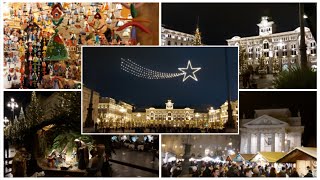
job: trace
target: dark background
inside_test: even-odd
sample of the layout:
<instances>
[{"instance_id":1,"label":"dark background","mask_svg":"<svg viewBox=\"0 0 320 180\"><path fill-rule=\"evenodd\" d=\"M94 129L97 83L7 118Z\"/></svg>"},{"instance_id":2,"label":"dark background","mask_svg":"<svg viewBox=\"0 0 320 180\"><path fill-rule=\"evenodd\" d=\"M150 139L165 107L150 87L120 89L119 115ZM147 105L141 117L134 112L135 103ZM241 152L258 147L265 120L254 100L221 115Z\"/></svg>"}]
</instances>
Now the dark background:
<instances>
[{"instance_id":1,"label":"dark background","mask_svg":"<svg viewBox=\"0 0 320 180\"><path fill-rule=\"evenodd\" d=\"M247 118L254 118L254 109L265 109L288 108L291 110L292 116L297 116L297 112L300 111L302 125L305 126L304 131L302 138L302 145L307 147L309 146L316 147L317 130L317 99L316 92L284 92L286 91L278 92L245 92L243 91L238 94L240 95L239 102L239 107L240 115L239 113L240 120L244 112Z\"/></svg>"},{"instance_id":2,"label":"dark background","mask_svg":"<svg viewBox=\"0 0 320 180\"><path fill-rule=\"evenodd\" d=\"M134 105L139 108L154 107L165 107L165 103L169 98L175 103L174 107L186 107L195 108L201 111L206 111L209 106L219 107L227 100L226 79L225 49L227 49L231 82L231 96L233 100L237 99L238 94L237 59L238 54L236 48L188 47L159 47L155 48L147 47L124 47L120 48L100 47L89 48L83 48L83 81L84 85L99 92L101 97L112 97L118 101L120 100ZM188 60L191 60L192 68L201 67L202 69L195 74L199 81L189 78L184 82L182 82L183 76L170 79L156 80L152 80L140 78L121 70L120 63L122 58L129 59L142 66L156 71L172 73L182 73L177 69L180 67L187 67Z\"/></svg>"},{"instance_id":3,"label":"dark background","mask_svg":"<svg viewBox=\"0 0 320 180\"><path fill-rule=\"evenodd\" d=\"M299 3L162 3L162 24L167 28L191 34L194 34L197 24L197 19L199 15L199 25L202 36L203 43L209 45L222 45L227 44L226 40L236 36L244 37L253 36L259 36L259 29L257 25L261 20L261 16L270 16L276 25L276 32L292 31L299 27L299 20L298 16L299 10Z\"/></svg>"}]
</instances>

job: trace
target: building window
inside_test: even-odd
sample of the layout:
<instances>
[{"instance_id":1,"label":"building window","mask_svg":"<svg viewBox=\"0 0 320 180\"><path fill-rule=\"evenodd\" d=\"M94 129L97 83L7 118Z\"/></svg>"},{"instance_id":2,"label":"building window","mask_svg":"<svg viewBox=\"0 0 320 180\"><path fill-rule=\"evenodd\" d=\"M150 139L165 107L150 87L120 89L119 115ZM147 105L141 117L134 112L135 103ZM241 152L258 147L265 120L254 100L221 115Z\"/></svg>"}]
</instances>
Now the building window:
<instances>
[{"instance_id":1,"label":"building window","mask_svg":"<svg viewBox=\"0 0 320 180\"><path fill-rule=\"evenodd\" d=\"M296 47L296 44L292 44L291 47L293 49L297 48Z\"/></svg>"},{"instance_id":2,"label":"building window","mask_svg":"<svg viewBox=\"0 0 320 180\"><path fill-rule=\"evenodd\" d=\"M292 50L291 53L291 55L295 55L293 56L297 55L296 52L296 50Z\"/></svg>"},{"instance_id":3,"label":"building window","mask_svg":"<svg viewBox=\"0 0 320 180\"><path fill-rule=\"evenodd\" d=\"M176 45L178 45L176 41L175 44Z\"/></svg>"},{"instance_id":4,"label":"building window","mask_svg":"<svg viewBox=\"0 0 320 180\"><path fill-rule=\"evenodd\" d=\"M316 43L315 42L311 42L310 45L310 47L315 47L316 45Z\"/></svg>"},{"instance_id":5,"label":"building window","mask_svg":"<svg viewBox=\"0 0 320 180\"><path fill-rule=\"evenodd\" d=\"M264 52L264 57L269 57L269 52Z\"/></svg>"},{"instance_id":6,"label":"building window","mask_svg":"<svg viewBox=\"0 0 320 180\"><path fill-rule=\"evenodd\" d=\"M183 44L184 43L181 43L181 47Z\"/></svg>"},{"instance_id":7,"label":"building window","mask_svg":"<svg viewBox=\"0 0 320 180\"><path fill-rule=\"evenodd\" d=\"M281 49L287 49L287 45L283 45L283 48Z\"/></svg>"},{"instance_id":8,"label":"building window","mask_svg":"<svg viewBox=\"0 0 320 180\"><path fill-rule=\"evenodd\" d=\"M316 49L311 49L311 54L316 54Z\"/></svg>"},{"instance_id":9,"label":"building window","mask_svg":"<svg viewBox=\"0 0 320 180\"><path fill-rule=\"evenodd\" d=\"M249 53L248 56L250 58L254 57L253 56L253 54Z\"/></svg>"},{"instance_id":10,"label":"building window","mask_svg":"<svg viewBox=\"0 0 320 180\"><path fill-rule=\"evenodd\" d=\"M171 45L171 41L168 41L168 45Z\"/></svg>"},{"instance_id":11,"label":"building window","mask_svg":"<svg viewBox=\"0 0 320 180\"><path fill-rule=\"evenodd\" d=\"M287 51L283 51L283 55L282 53L283 56L287 56Z\"/></svg>"},{"instance_id":12,"label":"building window","mask_svg":"<svg viewBox=\"0 0 320 180\"><path fill-rule=\"evenodd\" d=\"M277 50L275 56L278 57L279 56L279 52Z\"/></svg>"},{"instance_id":13,"label":"building window","mask_svg":"<svg viewBox=\"0 0 320 180\"><path fill-rule=\"evenodd\" d=\"M264 42L263 45L264 49L269 49L269 43L268 42Z\"/></svg>"}]
</instances>

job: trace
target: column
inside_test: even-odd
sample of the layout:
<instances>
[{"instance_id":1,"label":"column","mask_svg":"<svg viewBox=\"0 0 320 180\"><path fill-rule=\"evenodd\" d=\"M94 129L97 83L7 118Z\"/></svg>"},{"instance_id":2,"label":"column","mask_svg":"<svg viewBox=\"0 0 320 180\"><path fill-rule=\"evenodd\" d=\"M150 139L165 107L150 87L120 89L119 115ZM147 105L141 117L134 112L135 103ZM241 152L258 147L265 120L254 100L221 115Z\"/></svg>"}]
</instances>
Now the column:
<instances>
[{"instance_id":1,"label":"column","mask_svg":"<svg viewBox=\"0 0 320 180\"><path fill-rule=\"evenodd\" d=\"M251 133L248 133L247 136L247 143L248 141L247 146L248 146L247 149L247 153L250 154L251 154Z\"/></svg>"},{"instance_id":2,"label":"column","mask_svg":"<svg viewBox=\"0 0 320 180\"><path fill-rule=\"evenodd\" d=\"M275 142L276 144L275 139L275 134L273 131L272 136L271 141L272 139L271 148L271 152L275 152Z\"/></svg>"},{"instance_id":3,"label":"column","mask_svg":"<svg viewBox=\"0 0 320 180\"><path fill-rule=\"evenodd\" d=\"M281 133L281 151L284 152L285 150L285 133L284 129Z\"/></svg>"},{"instance_id":4,"label":"column","mask_svg":"<svg viewBox=\"0 0 320 180\"><path fill-rule=\"evenodd\" d=\"M258 132L257 135L257 152L260 152L261 150L261 132Z\"/></svg>"}]
</instances>

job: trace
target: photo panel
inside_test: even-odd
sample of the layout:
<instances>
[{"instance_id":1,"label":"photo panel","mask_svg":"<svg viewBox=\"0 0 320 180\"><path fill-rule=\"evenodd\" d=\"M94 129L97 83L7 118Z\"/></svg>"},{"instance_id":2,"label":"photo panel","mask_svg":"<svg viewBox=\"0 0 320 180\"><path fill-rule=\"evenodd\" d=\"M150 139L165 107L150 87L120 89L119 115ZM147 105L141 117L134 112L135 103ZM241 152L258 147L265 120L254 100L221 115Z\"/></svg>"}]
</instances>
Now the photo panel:
<instances>
[{"instance_id":1,"label":"photo panel","mask_svg":"<svg viewBox=\"0 0 320 180\"><path fill-rule=\"evenodd\" d=\"M164 177L276 177L311 177L316 176L317 170L317 150L316 139L317 135L316 124L317 124L316 117L317 116L316 105L317 93L311 91L305 92L301 91L261 92L253 92L248 91L241 92L239 97L240 101L240 118L239 123L240 131L239 135L162 135L161 148L161 176Z\"/></svg>"},{"instance_id":2,"label":"photo panel","mask_svg":"<svg viewBox=\"0 0 320 180\"><path fill-rule=\"evenodd\" d=\"M4 102L7 103L4 109L4 177L159 177L159 136L155 135L104 135L100 136L88 135L81 135L81 92L39 91L28 91L20 92L10 91L4 93Z\"/></svg>"},{"instance_id":3,"label":"photo panel","mask_svg":"<svg viewBox=\"0 0 320 180\"><path fill-rule=\"evenodd\" d=\"M238 47L221 47L120 47L83 47L84 77L83 105L82 132L86 134L123 133L238 133Z\"/></svg>"},{"instance_id":4,"label":"photo panel","mask_svg":"<svg viewBox=\"0 0 320 180\"><path fill-rule=\"evenodd\" d=\"M143 45L159 45L159 3L127 3L105 2L91 2L75 3L64 2L60 3L44 2L5 2L3 8L4 42L4 89L81 89L82 76L81 46L86 45L98 46Z\"/></svg>"},{"instance_id":5,"label":"photo panel","mask_svg":"<svg viewBox=\"0 0 320 180\"><path fill-rule=\"evenodd\" d=\"M317 29L316 15L317 17L316 3L207 3L162 3L162 17L161 46L182 46L189 45L193 46L202 45L218 45L239 46L239 89L317 89L316 75L317 65L317 47L316 45ZM225 13L229 11L233 13ZM299 38L302 36L306 38Z\"/></svg>"}]
</instances>

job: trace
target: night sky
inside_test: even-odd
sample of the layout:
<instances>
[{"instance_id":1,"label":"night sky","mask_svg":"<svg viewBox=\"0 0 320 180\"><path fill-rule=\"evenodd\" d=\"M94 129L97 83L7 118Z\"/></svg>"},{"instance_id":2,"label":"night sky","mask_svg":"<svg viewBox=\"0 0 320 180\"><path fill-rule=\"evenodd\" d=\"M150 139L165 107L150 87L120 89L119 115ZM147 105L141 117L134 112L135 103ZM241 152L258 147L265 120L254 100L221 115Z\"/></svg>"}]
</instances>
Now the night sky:
<instances>
[{"instance_id":1,"label":"night sky","mask_svg":"<svg viewBox=\"0 0 320 180\"><path fill-rule=\"evenodd\" d=\"M83 81L84 85L99 92L100 96L109 97L127 102L138 108L155 107L165 107L165 102L170 98L174 103L175 107L186 107L194 108L201 111L207 111L208 106L219 107L227 100L226 79L225 49L227 49L230 73L231 81L231 96L233 100L237 99L238 94L237 90L238 86L237 82L237 48L230 48L188 47L190 48L182 47L159 47L155 48L147 47L126 47L118 48L102 47L100 48L97 47L93 48L83 48ZM194 74L198 79L198 82L190 78L182 83L183 76L170 79L150 80L137 77L121 70L121 58L129 59L144 67L157 71L172 73L181 73L178 69L187 67L188 60L191 60L192 68L201 67L202 69Z\"/></svg>"},{"instance_id":2,"label":"night sky","mask_svg":"<svg viewBox=\"0 0 320 180\"><path fill-rule=\"evenodd\" d=\"M226 40L235 36L246 37L259 35L259 30L257 25L261 20L261 16L270 16L276 25L276 32L292 31L299 27L299 21L298 17L299 7L298 3L254 3L196 3L198 4L190 3L185 4L181 3L162 3L162 24L167 28L187 33L194 34L197 22L197 18L199 15L199 26L202 33L203 43L209 45L223 45L227 44Z\"/></svg>"},{"instance_id":3,"label":"night sky","mask_svg":"<svg viewBox=\"0 0 320 180\"><path fill-rule=\"evenodd\" d=\"M12 113L11 108L7 107L8 102L10 102L12 97L13 98L16 100L14 101L18 103L18 109L15 109L15 115L19 115L21 107L22 106L25 112L26 105L27 106L31 101L31 99L32 91L23 91L25 92L19 91L6 91L8 92L4 92L4 116L8 118L10 118L12 117ZM48 97L54 93L54 91L45 91L40 92L36 92L37 96L40 95L44 97Z\"/></svg>"},{"instance_id":4,"label":"night sky","mask_svg":"<svg viewBox=\"0 0 320 180\"><path fill-rule=\"evenodd\" d=\"M316 130L317 124L316 126L317 120L316 122L317 116L316 117L317 109L317 101L316 92L292 92L294 91L288 92L283 91L281 92L240 92L239 105L239 110L240 112L239 117L242 117L242 114L245 113L250 117L248 118L253 118L253 110L258 109L265 109L288 108L291 110L293 116L297 116L298 109L300 112L302 123L305 127L303 137L302 145L307 146L316 147L316 134L317 134Z\"/></svg>"}]
</instances>

